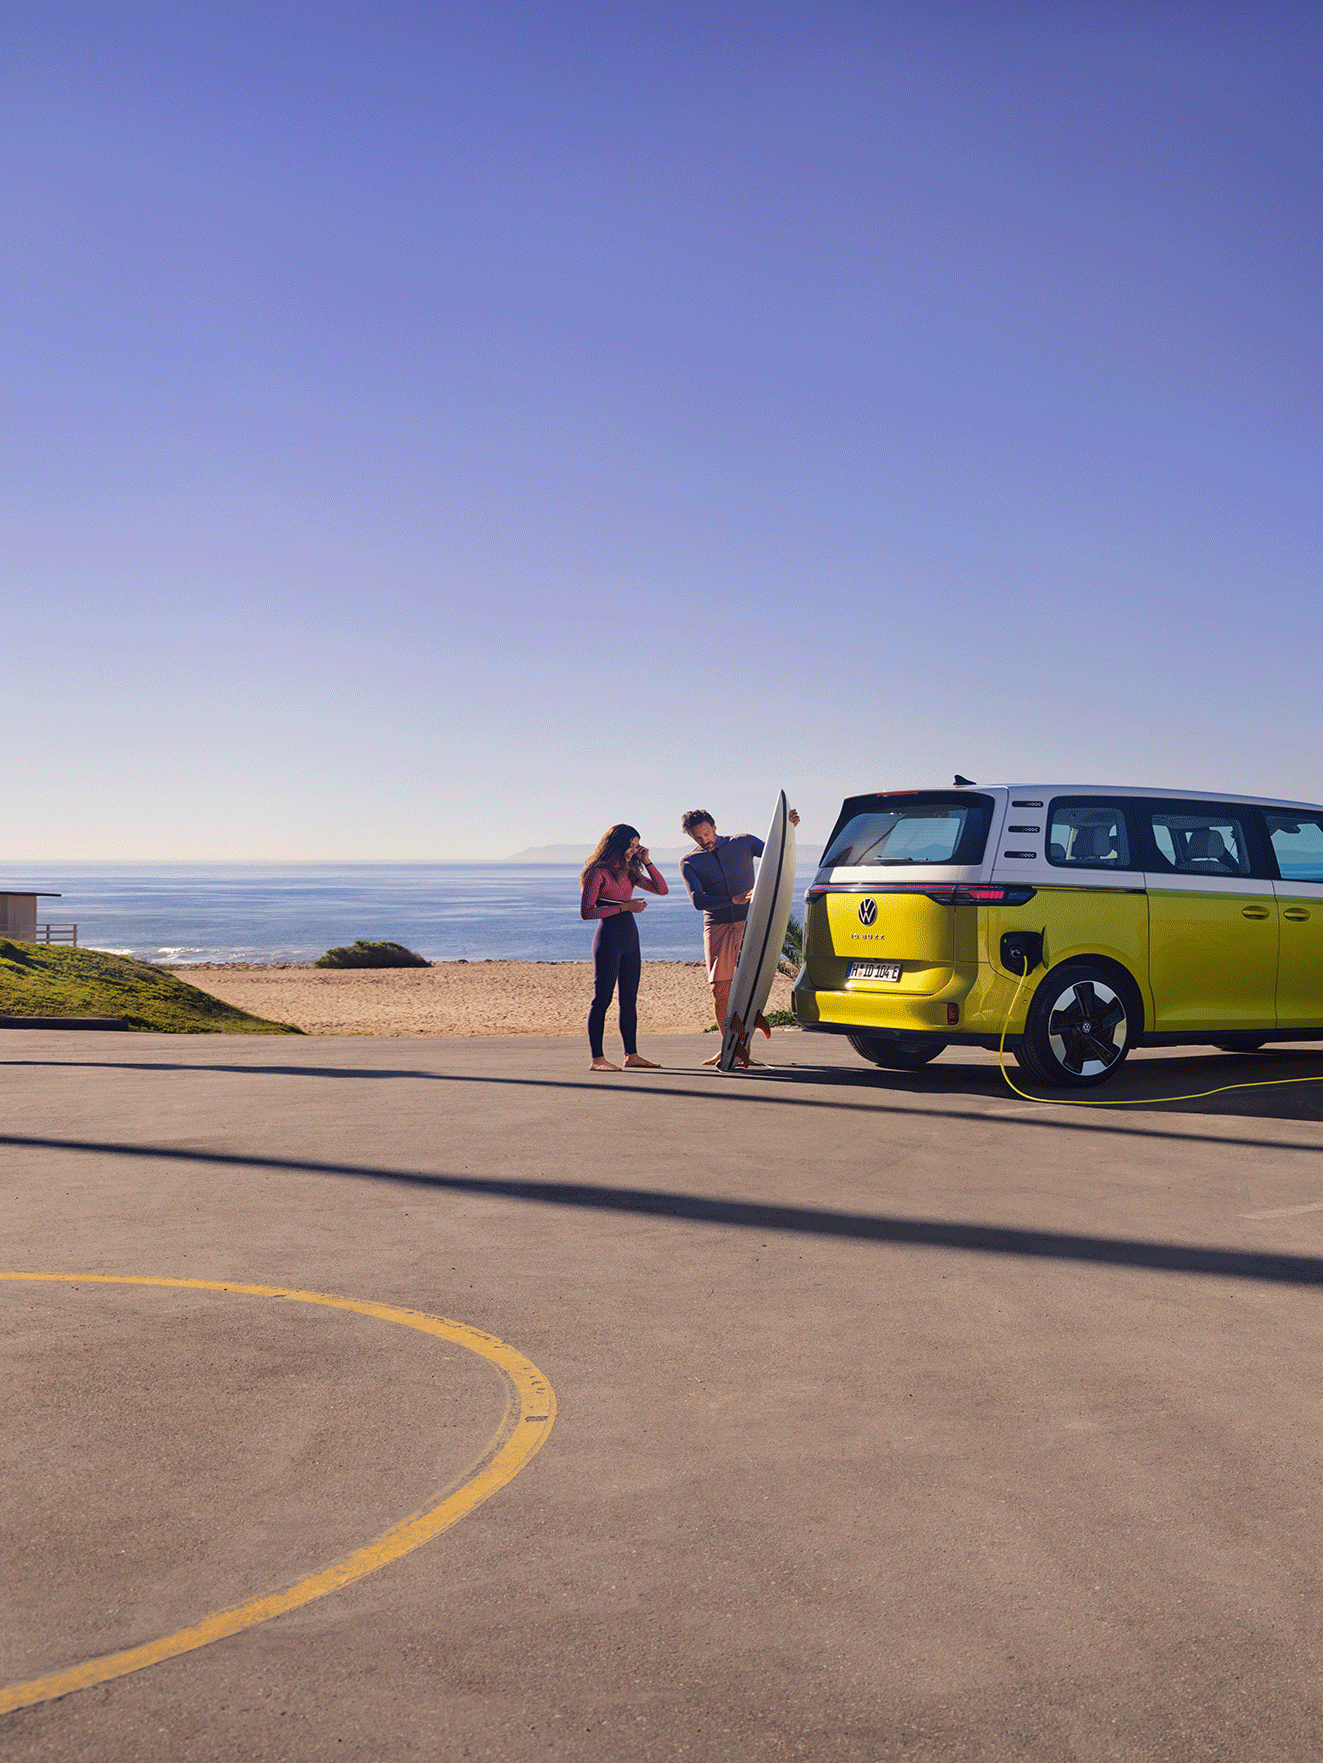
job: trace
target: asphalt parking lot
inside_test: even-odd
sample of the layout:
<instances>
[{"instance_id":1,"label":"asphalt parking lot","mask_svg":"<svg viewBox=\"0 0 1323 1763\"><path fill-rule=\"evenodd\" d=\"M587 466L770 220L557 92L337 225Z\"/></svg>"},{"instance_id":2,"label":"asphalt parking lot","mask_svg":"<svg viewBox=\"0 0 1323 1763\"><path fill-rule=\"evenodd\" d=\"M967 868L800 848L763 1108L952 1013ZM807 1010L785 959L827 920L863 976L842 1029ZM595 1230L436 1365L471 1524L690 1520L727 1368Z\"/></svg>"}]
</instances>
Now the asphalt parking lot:
<instances>
[{"instance_id":1,"label":"asphalt parking lot","mask_svg":"<svg viewBox=\"0 0 1323 1763\"><path fill-rule=\"evenodd\" d=\"M554 1390L557 1417L536 1455L451 1528L348 1584L191 1651L0 1717L0 1753L18 1760L427 1759L1301 1759L1323 1754L1323 1572L1315 1548L1323 1423L1323 1083L1230 1092L1193 1103L1144 1099L1265 1078L1323 1076L1323 1047L1256 1055L1141 1053L1101 1095L1140 1101L1133 1109L1040 1108L1009 1093L990 1055L949 1053L919 1075L878 1072L826 1037L777 1035L770 1068L728 1079L697 1068L713 1037L652 1043L667 1070L592 1077L579 1041L204 1037L11 1031L0 1042L3 1273L113 1276L283 1288L451 1318L524 1354ZM472 1480L509 1408L499 1368L463 1343L325 1304L193 1286L0 1280L5 1525L0 1557L0 1682L23 1685L167 1635L316 1573Z\"/></svg>"}]
</instances>

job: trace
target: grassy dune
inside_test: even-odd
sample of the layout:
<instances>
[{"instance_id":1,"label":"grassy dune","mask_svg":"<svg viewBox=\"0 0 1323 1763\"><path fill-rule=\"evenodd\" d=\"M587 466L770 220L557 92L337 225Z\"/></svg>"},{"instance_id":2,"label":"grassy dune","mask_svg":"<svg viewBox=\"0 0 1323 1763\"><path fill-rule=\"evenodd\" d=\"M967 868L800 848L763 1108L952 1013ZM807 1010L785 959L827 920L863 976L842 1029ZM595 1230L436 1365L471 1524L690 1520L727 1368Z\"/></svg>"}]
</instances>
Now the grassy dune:
<instances>
[{"instance_id":1,"label":"grassy dune","mask_svg":"<svg viewBox=\"0 0 1323 1763\"><path fill-rule=\"evenodd\" d=\"M122 1018L134 1029L189 1033L295 1034L303 1031L289 1025L266 1020L232 1007L152 965L102 951L19 943L0 938L0 1016L100 1016Z\"/></svg>"}]
</instances>

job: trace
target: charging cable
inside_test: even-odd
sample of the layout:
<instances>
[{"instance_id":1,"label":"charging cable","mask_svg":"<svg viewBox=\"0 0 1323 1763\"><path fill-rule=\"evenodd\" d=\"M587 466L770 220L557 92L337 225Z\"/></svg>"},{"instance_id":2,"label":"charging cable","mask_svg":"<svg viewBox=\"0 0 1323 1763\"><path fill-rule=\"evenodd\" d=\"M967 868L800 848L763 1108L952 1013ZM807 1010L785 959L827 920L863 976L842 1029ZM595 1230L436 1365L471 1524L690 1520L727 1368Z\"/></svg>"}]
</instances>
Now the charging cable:
<instances>
[{"instance_id":1,"label":"charging cable","mask_svg":"<svg viewBox=\"0 0 1323 1763\"><path fill-rule=\"evenodd\" d=\"M1132 1098L1097 1101L1071 1097L1038 1097L1027 1094L1013 1082L1007 1069L1005 1057L1005 1045L1010 1017L1014 1015L1018 1000L1031 970L1027 967L1021 976L1005 1019L999 1046L999 1062L1001 1073L1008 1087L1018 1096L1029 1102L1045 1105L1099 1107L1124 1107L1150 1105L1156 1102L1180 1102L1201 1099L1229 1091L1290 1085L1323 1083L1323 1076L1287 1078L1227 1084L1201 1092L1184 1095L1143 1098Z\"/></svg>"}]
</instances>

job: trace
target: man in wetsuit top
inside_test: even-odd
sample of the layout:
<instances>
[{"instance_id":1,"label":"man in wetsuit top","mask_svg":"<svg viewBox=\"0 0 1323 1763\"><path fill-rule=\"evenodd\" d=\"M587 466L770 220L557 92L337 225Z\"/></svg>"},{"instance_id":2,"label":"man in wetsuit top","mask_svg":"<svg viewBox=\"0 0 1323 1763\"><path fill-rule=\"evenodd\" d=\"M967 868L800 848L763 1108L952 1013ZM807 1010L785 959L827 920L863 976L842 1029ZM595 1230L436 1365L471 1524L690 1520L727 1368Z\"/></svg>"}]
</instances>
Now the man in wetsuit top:
<instances>
[{"instance_id":1,"label":"man in wetsuit top","mask_svg":"<svg viewBox=\"0 0 1323 1763\"><path fill-rule=\"evenodd\" d=\"M719 835L712 817L706 810L691 810L682 816L682 830L695 841L695 849L680 859L681 875L694 907L704 912L704 950L718 1028L724 1030L730 992L755 879L754 859L763 854L764 842L751 833L732 838ZM797 827L801 818L793 808L787 814L791 824ZM704 1062L716 1064L716 1058Z\"/></svg>"}]
</instances>

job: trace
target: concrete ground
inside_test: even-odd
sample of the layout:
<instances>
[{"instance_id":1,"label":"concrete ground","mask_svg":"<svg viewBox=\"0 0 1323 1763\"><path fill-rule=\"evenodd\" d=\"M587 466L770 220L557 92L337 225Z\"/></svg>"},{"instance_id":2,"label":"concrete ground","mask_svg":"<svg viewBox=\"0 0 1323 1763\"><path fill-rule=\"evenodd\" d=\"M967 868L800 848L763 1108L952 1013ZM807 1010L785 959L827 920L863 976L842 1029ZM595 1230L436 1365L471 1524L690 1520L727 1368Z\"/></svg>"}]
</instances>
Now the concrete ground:
<instances>
[{"instance_id":1,"label":"concrete ground","mask_svg":"<svg viewBox=\"0 0 1323 1763\"><path fill-rule=\"evenodd\" d=\"M1323 1754L1323 1571L1315 1551L1323 1427L1323 1082L1124 1109L1039 1108L1010 1094L989 1055L951 1053L914 1076L875 1071L828 1037L776 1035L771 1068L728 1079L696 1068L714 1036L651 1043L668 1070L596 1078L578 1040L265 1039L14 1031L0 1038L0 1270L165 1276L295 1287L439 1313L497 1335L527 1355L554 1385L560 1414L540 1455L454 1529L361 1581L213 1645L0 1719L0 1754L16 1763L218 1763L222 1759L905 1759L1307 1759ZM464 1348L351 1313L220 1291L0 1281L4 1513L0 1558L0 1682L12 1685L163 1634L338 1560L470 1473L504 1408L499 1374ZM1323 1076L1323 1048L1248 1056L1139 1054L1097 1099L1150 1098L1274 1076Z\"/></svg>"}]
</instances>

